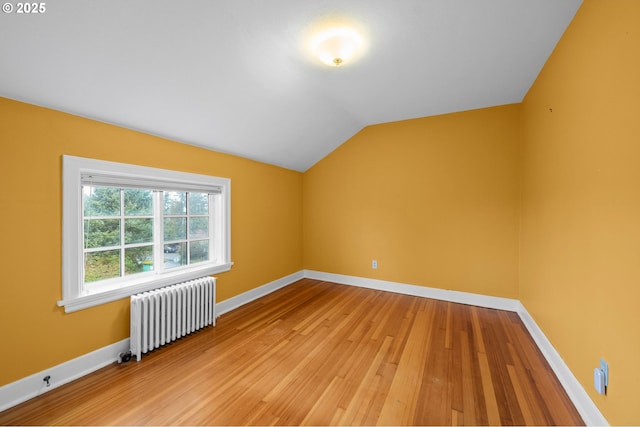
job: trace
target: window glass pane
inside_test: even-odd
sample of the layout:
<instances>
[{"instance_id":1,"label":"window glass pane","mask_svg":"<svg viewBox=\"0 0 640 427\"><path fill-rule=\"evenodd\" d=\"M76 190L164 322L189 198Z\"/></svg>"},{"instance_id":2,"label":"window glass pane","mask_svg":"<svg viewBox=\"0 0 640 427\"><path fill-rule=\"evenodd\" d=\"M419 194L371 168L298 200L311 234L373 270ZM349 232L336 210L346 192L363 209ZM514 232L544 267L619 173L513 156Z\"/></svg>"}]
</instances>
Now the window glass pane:
<instances>
[{"instance_id":1,"label":"window glass pane","mask_svg":"<svg viewBox=\"0 0 640 427\"><path fill-rule=\"evenodd\" d=\"M124 214L127 216L148 216L153 215L153 190L137 189L124 189Z\"/></svg>"},{"instance_id":2,"label":"window glass pane","mask_svg":"<svg viewBox=\"0 0 640 427\"><path fill-rule=\"evenodd\" d=\"M190 242L190 263L194 263L201 262L209 260L209 240L200 240L198 241Z\"/></svg>"},{"instance_id":3,"label":"window glass pane","mask_svg":"<svg viewBox=\"0 0 640 427\"><path fill-rule=\"evenodd\" d=\"M125 249L125 274L128 275L153 270L153 246L145 246Z\"/></svg>"},{"instance_id":4,"label":"window glass pane","mask_svg":"<svg viewBox=\"0 0 640 427\"><path fill-rule=\"evenodd\" d=\"M164 268L168 269L176 267L187 264L187 260L186 255L187 251L186 242L179 242L181 243L165 244L164 247Z\"/></svg>"},{"instance_id":5,"label":"window glass pane","mask_svg":"<svg viewBox=\"0 0 640 427\"><path fill-rule=\"evenodd\" d=\"M84 220L84 248L97 248L102 247L115 246L120 244L120 219L98 219L94 220Z\"/></svg>"},{"instance_id":6,"label":"window glass pane","mask_svg":"<svg viewBox=\"0 0 640 427\"><path fill-rule=\"evenodd\" d=\"M116 216L120 215L120 189L115 187L106 187L84 186L82 188L83 193L84 211L84 216Z\"/></svg>"},{"instance_id":7,"label":"window glass pane","mask_svg":"<svg viewBox=\"0 0 640 427\"><path fill-rule=\"evenodd\" d=\"M180 217L176 218L164 218L164 240L167 241L182 240L186 239L186 226L187 224L186 217Z\"/></svg>"},{"instance_id":8,"label":"window glass pane","mask_svg":"<svg viewBox=\"0 0 640 427\"><path fill-rule=\"evenodd\" d=\"M186 192L182 192L166 191L164 194L164 214L169 215L175 215L186 214Z\"/></svg>"},{"instance_id":9,"label":"window glass pane","mask_svg":"<svg viewBox=\"0 0 640 427\"><path fill-rule=\"evenodd\" d=\"M207 215L209 211L209 199L207 193L198 193L191 192L189 195L189 214L200 214Z\"/></svg>"},{"instance_id":10,"label":"window glass pane","mask_svg":"<svg viewBox=\"0 0 640 427\"><path fill-rule=\"evenodd\" d=\"M125 219L125 244L144 243L153 241L153 218L134 218L132 219Z\"/></svg>"},{"instance_id":11,"label":"window glass pane","mask_svg":"<svg viewBox=\"0 0 640 427\"><path fill-rule=\"evenodd\" d=\"M189 223L189 238L205 238L209 237L208 234L209 217L191 217Z\"/></svg>"},{"instance_id":12,"label":"window glass pane","mask_svg":"<svg viewBox=\"0 0 640 427\"><path fill-rule=\"evenodd\" d=\"M87 253L85 255L85 275L84 279L85 283L97 281L121 276L120 275L120 250L110 250L108 251L102 251Z\"/></svg>"}]
</instances>

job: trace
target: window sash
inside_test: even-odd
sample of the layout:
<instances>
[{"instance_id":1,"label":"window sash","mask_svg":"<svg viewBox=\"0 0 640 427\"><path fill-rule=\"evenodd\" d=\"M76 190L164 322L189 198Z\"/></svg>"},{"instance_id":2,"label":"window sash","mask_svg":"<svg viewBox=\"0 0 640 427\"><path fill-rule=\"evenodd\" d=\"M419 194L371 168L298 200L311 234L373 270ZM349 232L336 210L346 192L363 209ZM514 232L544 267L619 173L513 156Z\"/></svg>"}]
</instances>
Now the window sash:
<instances>
[{"instance_id":1,"label":"window sash","mask_svg":"<svg viewBox=\"0 0 640 427\"><path fill-rule=\"evenodd\" d=\"M105 216L83 216L83 242L87 233L86 226L86 220L101 219L118 220L120 225L120 245L112 245L83 248L84 256L82 281L84 290L89 292L98 290L104 286L116 285L125 286L139 275L155 276L163 274L167 271L185 269L196 264L216 263L218 256L215 252L214 218L212 214L190 214L190 191L183 192L187 195L185 202L185 214L163 214L164 191L153 188L141 188L153 192L152 199L154 215L134 216L125 214L124 203L125 198L124 191L127 187L119 187L112 185L107 188L120 188L120 204L119 215ZM120 262L119 275L104 279L87 281L87 261L86 254L91 253L112 251L120 250L119 260ZM153 248L152 270L130 273L126 272L126 249L149 246ZM126 243L126 219L152 219L154 232L151 240L144 242ZM185 235L183 239L172 239L166 240L163 228L165 218L185 218ZM166 268L167 256L164 251L165 245L173 243L185 243L185 252L179 255L185 258L185 264ZM207 236L195 238L190 236L190 226L192 218L207 218ZM192 262L191 242L207 241L208 260ZM215 203L214 194L208 193L208 206L213 207ZM82 184L83 192L85 187L97 187L93 184ZM85 211L83 198L82 212ZM200 191L194 191L200 194L207 194ZM100 187L107 187L101 183Z\"/></svg>"}]
</instances>

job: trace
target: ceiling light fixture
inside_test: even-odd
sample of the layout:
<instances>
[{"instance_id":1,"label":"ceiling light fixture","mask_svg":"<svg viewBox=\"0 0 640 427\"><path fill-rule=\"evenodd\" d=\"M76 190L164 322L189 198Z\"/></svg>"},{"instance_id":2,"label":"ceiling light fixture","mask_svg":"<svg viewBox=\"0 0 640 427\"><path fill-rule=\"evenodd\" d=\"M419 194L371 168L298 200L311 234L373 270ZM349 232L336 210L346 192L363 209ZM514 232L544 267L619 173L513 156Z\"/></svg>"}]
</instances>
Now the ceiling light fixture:
<instances>
[{"instance_id":1,"label":"ceiling light fixture","mask_svg":"<svg viewBox=\"0 0 640 427\"><path fill-rule=\"evenodd\" d=\"M323 30L314 37L312 48L314 52L323 63L332 66L340 66L354 58L362 44L362 38L354 29L346 27L337 27Z\"/></svg>"}]
</instances>

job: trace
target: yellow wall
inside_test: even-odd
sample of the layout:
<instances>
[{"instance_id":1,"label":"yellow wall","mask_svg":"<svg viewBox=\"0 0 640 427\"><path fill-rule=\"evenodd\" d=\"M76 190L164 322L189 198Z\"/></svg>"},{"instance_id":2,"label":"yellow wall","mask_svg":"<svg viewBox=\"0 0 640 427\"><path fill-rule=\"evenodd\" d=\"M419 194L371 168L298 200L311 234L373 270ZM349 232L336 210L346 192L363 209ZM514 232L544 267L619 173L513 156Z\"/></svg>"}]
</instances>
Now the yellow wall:
<instances>
[{"instance_id":1,"label":"yellow wall","mask_svg":"<svg viewBox=\"0 0 640 427\"><path fill-rule=\"evenodd\" d=\"M124 300L66 315L54 304L61 296L60 248L61 198L60 180L62 153L232 178L233 270L219 276L218 300L224 300L302 268L520 299L611 424L640 424L640 408L638 404L640 336L640 138L640 0L586 0L522 104L498 107L367 127L304 174L192 147L85 119L0 98L1 168L3 196L0 200L3 274L0 316L4 343L0 352L0 386L127 337L128 303ZM592 374L601 356L610 363L611 377L608 396L599 396L593 391ZM378 259L379 269L371 270L371 259Z\"/></svg>"},{"instance_id":2,"label":"yellow wall","mask_svg":"<svg viewBox=\"0 0 640 427\"><path fill-rule=\"evenodd\" d=\"M511 298L517 298L518 168L519 106L505 106L378 125L367 127L305 173L303 181L304 266L308 269ZM371 269L372 259L378 260L378 270Z\"/></svg>"},{"instance_id":3,"label":"yellow wall","mask_svg":"<svg viewBox=\"0 0 640 427\"><path fill-rule=\"evenodd\" d=\"M0 98L0 139L2 143L0 162L0 181L3 187L0 202L0 258L3 268L1 281L0 320L2 339L0 354L0 386L129 337L127 299L68 314L55 305L61 297L61 157L64 154L232 178L232 259L235 263L231 271L218 276L218 301L224 300L302 269L302 174L233 156L217 153L54 111Z\"/></svg>"},{"instance_id":4,"label":"yellow wall","mask_svg":"<svg viewBox=\"0 0 640 427\"><path fill-rule=\"evenodd\" d=\"M640 311L638 307L640 300L640 0L586 0L583 4L522 104L523 135L521 264L520 298L609 422L613 424L640 424ZM600 356L609 362L611 373L608 396L599 396L593 388L593 369L598 366Z\"/></svg>"}]
</instances>

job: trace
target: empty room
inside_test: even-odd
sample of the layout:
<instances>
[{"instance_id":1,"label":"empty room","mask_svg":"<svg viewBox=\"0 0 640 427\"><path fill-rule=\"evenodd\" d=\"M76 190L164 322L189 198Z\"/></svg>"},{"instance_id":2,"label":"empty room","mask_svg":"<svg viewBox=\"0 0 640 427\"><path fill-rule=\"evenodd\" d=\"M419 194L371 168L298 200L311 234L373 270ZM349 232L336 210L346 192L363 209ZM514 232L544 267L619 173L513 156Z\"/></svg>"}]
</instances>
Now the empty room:
<instances>
[{"instance_id":1,"label":"empty room","mask_svg":"<svg viewBox=\"0 0 640 427\"><path fill-rule=\"evenodd\" d=\"M6 0L0 14L0 116L3 246L0 309L0 425L640 425L640 309L640 1L634 0L239 0L165 2L109 0L24 3Z\"/></svg>"}]
</instances>

